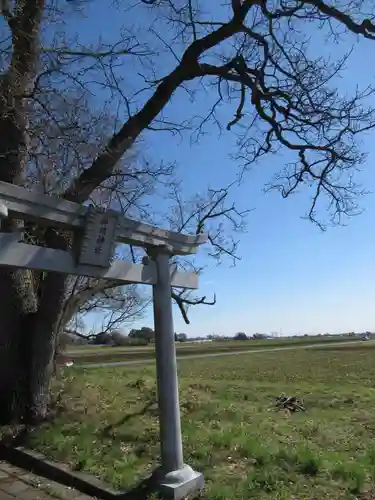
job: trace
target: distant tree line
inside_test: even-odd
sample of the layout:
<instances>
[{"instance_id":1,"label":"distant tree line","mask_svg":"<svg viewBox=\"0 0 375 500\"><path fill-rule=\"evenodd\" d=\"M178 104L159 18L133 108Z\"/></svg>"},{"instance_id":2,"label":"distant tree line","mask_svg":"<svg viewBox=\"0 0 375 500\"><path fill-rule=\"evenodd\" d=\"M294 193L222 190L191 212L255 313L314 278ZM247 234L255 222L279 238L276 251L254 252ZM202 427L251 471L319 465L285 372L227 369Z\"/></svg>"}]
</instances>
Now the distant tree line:
<instances>
[{"instance_id":1,"label":"distant tree line","mask_svg":"<svg viewBox=\"0 0 375 500\"><path fill-rule=\"evenodd\" d=\"M140 346L154 343L155 339L155 333L153 329L149 327L144 326L138 329L131 329L127 335L123 332L116 329L109 331L100 332L91 336L78 335L71 331L62 332L59 337L59 350L62 351L69 345L95 345L118 346ZM184 342L188 340L188 337L186 333L175 333L175 342Z\"/></svg>"},{"instance_id":2,"label":"distant tree line","mask_svg":"<svg viewBox=\"0 0 375 500\"><path fill-rule=\"evenodd\" d=\"M69 331L62 333L59 337L59 352L63 351L67 345L96 345L119 346L145 346L155 342L155 334L153 329L146 326L136 329L131 329L128 334L116 329L99 333L91 336L85 336ZM225 336L210 334L206 336L192 337L188 337L186 333L175 333L175 341L180 343L185 342L202 342L206 341L217 342L233 341L264 340L272 338L276 338L275 335L260 333L256 333L252 335L248 335L244 332L238 332L233 336ZM359 335L353 332L340 334L343 336L355 337ZM323 337L331 336L327 333L325 334L319 334L316 336ZM294 335L283 338L302 337ZM365 332L366 335L371 336L371 332ZM303 335L304 338L309 335Z\"/></svg>"},{"instance_id":3,"label":"distant tree line","mask_svg":"<svg viewBox=\"0 0 375 500\"><path fill-rule=\"evenodd\" d=\"M250 336L243 332L239 332L232 338L235 340L241 341L250 340L260 340L264 339L273 338L269 335L258 333L256 333Z\"/></svg>"}]
</instances>

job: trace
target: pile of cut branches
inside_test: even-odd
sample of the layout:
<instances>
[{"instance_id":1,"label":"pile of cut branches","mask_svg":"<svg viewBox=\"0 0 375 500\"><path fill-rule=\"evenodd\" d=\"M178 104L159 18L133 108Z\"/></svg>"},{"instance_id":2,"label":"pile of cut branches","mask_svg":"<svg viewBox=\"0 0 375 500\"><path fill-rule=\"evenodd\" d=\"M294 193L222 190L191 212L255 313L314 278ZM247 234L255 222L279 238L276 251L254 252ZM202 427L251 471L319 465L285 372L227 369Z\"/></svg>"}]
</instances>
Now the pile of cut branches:
<instances>
[{"instance_id":1,"label":"pile of cut branches","mask_svg":"<svg viewBox=\"0 0 375 500\"><path fill-rule=\"evenodd\" d=\"M287 396L282 392L276 399L276 410L278 411L283 410L289 413L293 413L299 411L304 411L306 410L302 399L295 396Z\"/></svg>"}]
</instances>

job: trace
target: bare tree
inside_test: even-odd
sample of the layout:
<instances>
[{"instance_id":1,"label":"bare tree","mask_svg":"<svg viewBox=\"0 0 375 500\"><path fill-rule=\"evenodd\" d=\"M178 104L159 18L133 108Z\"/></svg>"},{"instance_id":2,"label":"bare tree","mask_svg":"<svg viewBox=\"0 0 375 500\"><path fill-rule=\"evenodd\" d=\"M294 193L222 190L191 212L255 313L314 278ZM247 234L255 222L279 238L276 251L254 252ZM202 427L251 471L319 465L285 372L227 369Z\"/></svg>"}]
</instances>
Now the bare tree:
<instances>
[{"instance_id":1,"label":"bare tree","mask_svg":"<svg viewBox=\"0 0 375 500\"><path fill-rule=\"evenodd\" d=\"M366 102L373 88L361 89L346 97L335 86L334 79L340 73L349 54L336 61L329 61L311 49L309 27L314 26L315 35L330 42L335 37L375 39L372 2L353 0L275 0L230 0L223 7L190 0L142 0L127 11L124 20L129 20L114 43L90 39L84 44L67 30L64 36L60 27L72 16L84 15L79 3L60 0L1 0L2 21L0 37L0 180L24 185L27 171L33 160L30 142L38 122L35 113L38 108L48 112L52 123L56 114L52 93L65 100L70 93L79 97L79 89L102 95L111 111L117 110L118 119L109 138L98 135L96 151L80 152L77 158L66 157L66 171L75 175L59 176L57 195L82 204L104 192L130 173L121 170L120 161L146 132L164 130L177 134L189 129L198 140L212 122L222 130L238 134L237 160L243 170L263 156L283 147L294 159L271 185L287 197L302 185L307 185L313 194L308 216L319 223L318 202L325 201L334 220L357 212L356 197L360 192L353 178L353 172L364 159L356 141L357 134L372 128L374 115ZM54 274L2 269L0 275L0 420L46 418L48 407L49 386L56 330L65 294L66 278ZM207 92L207 110L203 115L173 118L171 97L187 95L194 101L200 91ZM54 248L70 248L71 236L64 232L39 229L39 243ZM131 27L138 15L144 16L143 30ZM43 137L42 153L51 139L41 131L33 138ZM1 229L8 232L20 223L7 220ZM123 2L118 2L119 15L124 12ZM128 79L124 67L134 78Z\"/></svg>"},{"instance_id":2,"label":"bare tree","mask_svg":"<svg viewBox=\"0 0 375 500\"><path fill-rule=\"evenodd\" d=\"M24 185L47 194L60 195L67 183L86 168L87 159L97 154L98 148L112 132L115 119L106 109L90 109L90 96L74 93L68 93L62 96L52 92L47 107L45 94L40 95L38 102L44 105L32 108L29 152L30 160L24 178ZM139 319L144 312L150 300L140 294L138 286L119 286L117 281L104 281L83 277L69 276L65 283L65 294L56 329L56 335L61 335L65 328L75 331L78 336L85 318L89 313L101 314L100 332L90 331L88 336L91 340L96 334L111 330L128 321ZM115 174L98 188L90 198L90 202L103 208L114 208L129 216L151 220L153 211L147 198L172 175L173 165L160 164L156 165L146 159L136 144L123 158ZM32 244L43 244L43 230L34 224L28 224L25 238ZM130 252L122 250L117 252L117 258L130 258ZM53 120L51 120L51 110L53 110Z\"/></svg>"},{"instance_id":3,"label":"bare tree","mask_svg":"<svg viewBox=\"0 0 375 500\"><path fill-rule=\"evenodd\" d=\"M223 256L231 259L235 263L239 259L238 246L239 241L235 238L246 229L245 219L250 209L240 211L231 200L231 191L236 185L232 184L224 188L217 189L209 188L206 193L194 196L189 199L185 198L179 184L174 184L171 189L170 195L172 205L167 219L171 228L176 231L196 234L207 233L209 244L207 248L208 256L220 263ZM179 309L186 324L190 323L188 316L189 307L197 305L216 305L216 295L211 298L204 296L198 296L187 290L180 290L172 289L172 296ZM186 269L201 273L205 268L198 267L192 258L184 259L178 258L179 265Z\"/></svg>"},{"instance_id":4,"label":"bare tree","mask_svg":"<svg viewBox=\"0 0 375 500\"><path fill-rule=\"evenodd\" d=\"M120 328L124 323L137 320L141 318L150 302L149 298L142 295L139 291L137 285L131 285L119 287L118 284L110 281L103 281L79 277L69 278L66 288L66 297L63 304L59 324L59 333L68 328L77 332L85 330L82 327L88 314L96 313L101 315L101 327L97 332L90 330L89 335L92 338L96 333L100 333Z\"/></svg>"}]
</instances>

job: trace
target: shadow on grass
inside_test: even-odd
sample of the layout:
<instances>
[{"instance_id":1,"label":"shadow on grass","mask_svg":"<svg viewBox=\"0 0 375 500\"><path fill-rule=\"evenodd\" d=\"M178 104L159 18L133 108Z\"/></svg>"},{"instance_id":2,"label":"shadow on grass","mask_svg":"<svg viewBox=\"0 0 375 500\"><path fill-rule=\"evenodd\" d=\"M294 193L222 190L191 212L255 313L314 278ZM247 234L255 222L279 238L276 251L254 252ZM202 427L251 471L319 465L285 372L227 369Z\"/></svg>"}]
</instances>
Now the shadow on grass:
<instances>
[{"instance_id":1,"label":"shadow on grass","mask_svg":"<svg viewBox=\"0 0 375 500\"><path fill-rule=\"evenodd\" d=\"M125 415L118 421L103 428L99 433L103 437L111 437L113 431L120 427L124 424L129 421L133 418L145 415L150 411L155 409L156 401L151 400L142 408L136 412L129 413Z\"/></svg>"},{"instance_id":2,"label":"shadow on grass","mask_svg":"<svg viewBox=\"0 0 375 500\"><path fill-rule=\"evenodd\" d=\"M84 494L103 500L148 500L150 496L154 499L157 492L157 471L134 487L130 490L121 492L113 490L107 485L94 477L80 472L71 471L66 465L53 462L47 459L39 453L27 450L28 436L33 428L24 426L16 431L10 432L0 440L0 460L3 460L15 466L65 486L73 488Z\"/></svg>"}]
</instances>

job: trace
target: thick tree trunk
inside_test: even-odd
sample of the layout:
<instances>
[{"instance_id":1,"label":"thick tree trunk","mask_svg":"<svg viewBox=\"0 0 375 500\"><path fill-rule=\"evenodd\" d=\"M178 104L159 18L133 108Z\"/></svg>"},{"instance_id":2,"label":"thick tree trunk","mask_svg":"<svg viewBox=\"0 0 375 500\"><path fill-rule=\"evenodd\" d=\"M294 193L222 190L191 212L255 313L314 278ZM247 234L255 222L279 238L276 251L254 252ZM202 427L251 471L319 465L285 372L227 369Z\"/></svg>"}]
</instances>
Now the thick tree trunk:
<instances>
[{"instance_id":1,"label":"thick tree trunk","mask_svg":"<svg viewBox=\"0 0 375 500\"><path fill-rule=\"evenodd\" d=\"M49 274L44 279L38 312L35 316L35 320L32 335L32 343L30 353L30 357L29 402L28 415L31 421L36 422L47 418L50 407L50 384L54 370L54 361L57 338L57 330L58 322L64 297L65 285L65 276L53 274Z\"/></svg>"},{"instance_id":2,"label":"thick tree trunk","mask_svg":"<svg viewBox=\"0 0 375 500\"><path fill-rule=\"evenodd\" d=\"M28 417L33 423L47 418L50 407L50 385L54 370L54 361L57 344L57 336L60 318L65 292L66 276L53 273L46 273L40 283L39 306L34 318L30 356L29 400ZM50 229L46 231L45 244L50 247L66 250L70 247L70 235Z\"/></svg>"},{"instance_id":3,"label":"thick tree trunk","mask_svg":"<svg viewBox=\"0 0 375 500\"><path fill-rule=\"evenodd\" d=\"M18 270L11 271L4 269L0 269L0 391L0 421L5 424L11 420L20 420L24 418L28 400L28 387L29 355L31 343L30 326L31 319L36 308L36 304L33 300L34 296L27 283L33 278L32 274Z\"/></svg>"},{"instance_id":4,"label":"thick tree trunk","mask_svg":"<svg viewBox=\"0 0 375 500\"><path fill-rule=\"evenodd\" d=\"M5 16L11 33L12 50L8 68L0 75L0 180L17 184L21 182L28 164L28 133L27 100L26 95L32 91L39 57L39 39L40 27L44 6L44 0L29 0L25 2L18 2L14 12ZM31 353L36 350L33 346L40 308L38 303L37 284L38 273L32 271L0 269L0 419L2 424L15 420L24 420L27 416L33 399L31 388L33 366ZM2 223L1 231L12 231L19 226L18 222L9 220Z\"/></svg>"},{"instance_id":5,"label":"thick tree trunk","mask_svg":"<svg viewBox=\"0 0 375 500\"><path fill-rule=\"evenodd\" d=\"M19 275L22 280L26 279L19 270L12 273L0 268L0 420L0 424L15 422L37 422L45 419L48 415L50 407L50 384L53 373L53 367L56 344L56 328L64 296L65 276L50 274L45 277L41 286L41 295L33 310L22 310L26 300L18 298L18 288L14 289L15 273Z\"/></svg>"},{"instance_id":6,"label":"thick tree trunk","mask_svg":"<svg viewBox=\"0 0 375 500\"><path fill-rule=\"evenodd\" d=\"M37 300L34 283L34 273L30 271L2 268L0 274L0 420L3 424L11 420L20 420L24 417L28 398L28 391L26 382L28 378L28 358L27 354L31 341L29 324L33 315L37 309ZM0 180L8 182L20 183L27 160L26 144L27 140L24 119L24 110L22 105L10 96L12 88L7 87L8 77L3 78L0 99ZM18 221L7 220L2 222L1 231L13 231L18 229L22 224Z\"/></svg>"}]
</instances>

